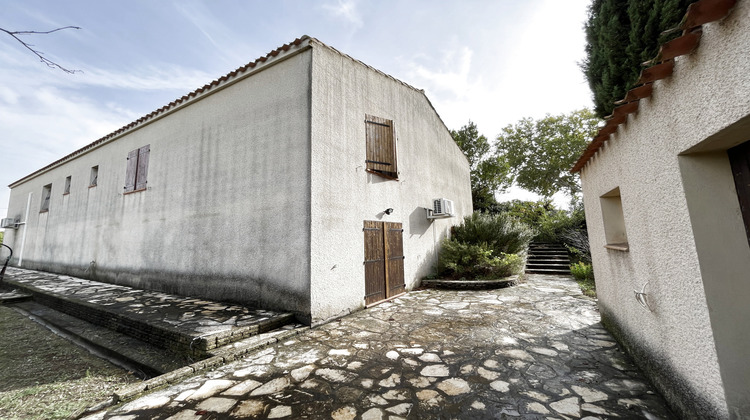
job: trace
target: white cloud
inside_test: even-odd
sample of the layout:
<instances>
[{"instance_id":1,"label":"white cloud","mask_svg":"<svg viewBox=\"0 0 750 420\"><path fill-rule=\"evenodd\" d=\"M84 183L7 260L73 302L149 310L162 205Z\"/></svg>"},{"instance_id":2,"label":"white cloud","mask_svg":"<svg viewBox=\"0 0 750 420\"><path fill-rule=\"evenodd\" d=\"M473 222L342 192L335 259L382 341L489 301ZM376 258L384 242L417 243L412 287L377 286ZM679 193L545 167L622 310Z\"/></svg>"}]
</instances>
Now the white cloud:
<instances>
[{"instance_id":1,"label":"white cloud","mask_svg":"<svg viewBox=\"0 0 750 420\"><path fill-rule=\"evenodd\" d=\"M441 92L446 92L457 98L466 98L470 97L472 92L477 84L477 82L470 82L469 77L473 52L470 48L464 46L453 50L445 50L441 59L441 65L433 70L433 66L428 67L414 62L409 63L412 73L410 78L421 81L432 91Z\"/></svg>"},{"instance_id":2,"label":"white cloud","mask_svg":"<svg viewBox=\"0 0 750 420\"><path fill-rule=\"evenodd\" d=\"M323 5L323 8L331 13L334 17L341 18L355 27L358 28L363 26L363 21L357 8L358 2L355 0L337 0L335 4L329 3Z\"/></svg>"},{"instance_id":3,"label":"white cloud","mask_svg":"<svg viewBox=\"0 0 750 420\"><path fill-rule=\"evenodd\" d=\"M74 82L83 85L132 90L179 90L187 93L211 81L213 77L207 73L191 69L187 69L173 65L151 65L126 71L114 71L106 69L94 68L86 71L86 73L77 77Z\"/></svg>"}]
</instances>

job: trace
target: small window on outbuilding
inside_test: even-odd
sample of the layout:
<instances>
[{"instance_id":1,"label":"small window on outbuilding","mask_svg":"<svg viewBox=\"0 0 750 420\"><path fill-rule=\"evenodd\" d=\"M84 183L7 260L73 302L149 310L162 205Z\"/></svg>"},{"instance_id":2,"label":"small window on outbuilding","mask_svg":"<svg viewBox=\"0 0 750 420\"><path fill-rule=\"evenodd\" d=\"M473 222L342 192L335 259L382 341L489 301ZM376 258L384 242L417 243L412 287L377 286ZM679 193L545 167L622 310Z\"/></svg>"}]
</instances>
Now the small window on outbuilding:
<instances>
[{"instance_id":1,"label":"small window on outbuilding","mask_svg":"<svg viewBox=\"0 0 750 420\"><path fill-rule=\"evenodd\" d=\"M629 247L625 224L620 191L618 187L601 196L600 200L606 240L605 248L621 251L628 251Z\"/></svg>"},{"instance_id":2,"label":"small window on outbuilding","mask_svg":"<svg viewBox=\"0 0 750 420\"><path fill-rule=\"evenodd\" d=\"M70 191L72 176L67 176L65 180L63 196L64 195L70 194Z\"/></svg>"},{"instance_id":3,"label":"small window on outbuilding","mask_svg":"<svg viewBox=\"0 0 750 420\"><path fill-rule=\"evenodd\" d=\"M145 190L147 186L148 162L149 164L150 144L137 149L133 150L128 154L127 161L126 177L124 191L125 193Z\"/></svg>"},{"instance_id":4,"label":"small window on outbuilding","mask_svg":"<svg viewBox=\"0 0 750 420\"><path fill-rule=\"evenodd\" d=\"M51 197L51 190L52 184L48 184L43 187L41 198L42 198L41 203L40 212L46 212L49 210L49 206Z\"/></svg>"},{"instance_id":5,"label":"small window on outbuilding","mask_svg":"<svg viewBox=\"0 0 750 420\"><path fill-rule=\"evenodd\" d=\"M396 158L396 143L394 133L393 121L382 118L365 114L366 134L366 171L391 179L398 179L398 170Z\"/></svg>"},{"instance_id":6,"label":"small window on outbuilding","mask_svg":"<svg viewBox=\"0 0 750 420\"><path fill-rule=\"evenodd\" d=\"M93 166L91 169L90 176L90 182L89 187L95 187L97 186L98 178L98 173L99 169L98 164L97 166Z\"/></svg>"}]
</instances>

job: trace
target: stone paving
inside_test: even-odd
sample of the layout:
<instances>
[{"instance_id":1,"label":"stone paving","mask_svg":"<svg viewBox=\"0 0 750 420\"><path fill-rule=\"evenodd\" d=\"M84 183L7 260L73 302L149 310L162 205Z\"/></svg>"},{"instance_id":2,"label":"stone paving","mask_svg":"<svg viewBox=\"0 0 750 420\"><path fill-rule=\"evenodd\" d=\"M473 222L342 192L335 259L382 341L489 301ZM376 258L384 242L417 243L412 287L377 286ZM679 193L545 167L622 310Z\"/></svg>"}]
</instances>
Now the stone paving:
<instances>
[{"instance_id":1,"label":"stone paving","mask_svg":"<svg viewBox=\"0 0 750 420\"><path fill-rule=\"evenodd\" d=\"M390 419L515 418L538 419L673 418L662 399L600 324L594 300L583 296L569 276L529 275L526 282L509 288L486 291L420 290L305 332L218 369L194 376L180 383L86 417L90 419L196 419L241 418Z\"/></svg>"},{"instance_id":2,"label":"stone paving","mask_svg":"<svg viewBox=\"0 0 750 420\"><path fill-rule=\"evenodd\" d=\"M187 349L203 355L206 351L288 323L293 321L293 314L250 308L243 306L138 289L51 273L9 267L4 280L6 287L18 287L35 294L41 302L58 310L110 327L115 324L142 339L164 348ZM127 326L118 325L124 320L129 320Z\"/></svg>"}]
</instances>

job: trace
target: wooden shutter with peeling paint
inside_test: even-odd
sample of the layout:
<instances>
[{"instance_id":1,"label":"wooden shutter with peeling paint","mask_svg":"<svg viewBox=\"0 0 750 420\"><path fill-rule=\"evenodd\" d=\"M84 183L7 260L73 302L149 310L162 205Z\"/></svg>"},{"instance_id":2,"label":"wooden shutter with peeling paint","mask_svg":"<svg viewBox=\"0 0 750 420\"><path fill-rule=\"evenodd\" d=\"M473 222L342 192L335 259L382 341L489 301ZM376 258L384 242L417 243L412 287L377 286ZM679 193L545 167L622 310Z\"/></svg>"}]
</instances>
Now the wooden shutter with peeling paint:
<instances>
[{"instance_id":1,"label":"wooden shutter with peeling paint","mask_svg":"<svg viewBox=\"0 0 750 420\"><path fill-rule=\"evenodd\" d=\"M146 189L147 183L147 178L148 168L150 149L150 145L146 145L138 150L138 157L137 172L135 186L136 190Z\"/></svg>"},{"instance_id":2,"label":"wooden shutter with peeling paint","mask_svg":"<svg viewBox=\"0 0 750 420\"><path fill-rule=\"evenodd\" d=\"M127 158L127 162L126 177L124 191L126 192L130 192L135 190L137 168L138 166L138 154L139 150L137 148L136 150L130 151Z\"/></svg>"},{"instance_id":3,"label":"wooden shutter with peeling paint","mask_svg":"<svg viewBox=\"0 0 750 420\"><path fill-rule=\"evenodd\" d=\"M367 171L389 178L394 179L398 179L398 170L396 158L396 145L394 133L393 121L365 114L366 136L366 167Z\"/></svg>"},{"instance_id":4,"label":"wooden shutter with peeling paint","mask_svg":"<svg viewBox=\"0 0 750 420\"><path fill-rule=\"evenodd\" d=\"M150 144L134 150L129 152L127 159L126 177L124 191L125 193L143 190L145 190L147 186L147 179L149 159L150 149Z\"/></svg>"}]
</instances>

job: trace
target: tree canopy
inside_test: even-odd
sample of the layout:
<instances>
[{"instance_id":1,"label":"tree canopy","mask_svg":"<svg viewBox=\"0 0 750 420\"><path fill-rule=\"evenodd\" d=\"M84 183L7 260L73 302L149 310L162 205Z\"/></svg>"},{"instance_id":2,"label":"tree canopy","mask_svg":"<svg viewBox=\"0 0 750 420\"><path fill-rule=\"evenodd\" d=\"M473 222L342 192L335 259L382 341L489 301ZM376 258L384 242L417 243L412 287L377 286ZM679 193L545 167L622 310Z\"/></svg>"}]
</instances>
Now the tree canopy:
<instances>
[{"instance_id":1,"label":"tree canopy","mask_svg":"<svg viewBox=\"0 0 750 420\"><path fill-rule=\"evenodd\" d=\"M515 124L506 126L497 138L496 151L500 166L508 168L508 180L525 189L548 198L559 191L563 191L574 197L580 190L578 176L569 172L597 130L597 126L600 121L590 109L583 109L555 116L550 115L538 120L527 118L522 119Z\"/></svg>"},{"instance_id":2,"label":"tree canopy","mask_svg":"<svg viewBox=\"0 0 750 420\"><path fill-rule=\"evenodd\" d=\"M470 164L471 174L472 197L475 210L482 210L495 203L494 193L503 191L510 186L507 164L498 158L487 138L479 133L475 123L470 121L459 130L451 130L451 134L454 140L466 156Z\"/></svg>"},{"instance_id":3,"label":"tree canopy","mask_svg":"<svg viewBox=\"0 0 750 420\"><path fill-rule=\"evenodd\" d=\"M592 91L596 114L601 118L610 114L614 108L614 102L623 98L628 89L632 88L637 80L642 68L641 63L652 59L657 53L660 45L680 33L663 34L668 30L678 26L688 6L694 0L593 0L588 12L588 19L585 25L587 43L586 54L582 67Z\"/></svg>"}]
</instances>

